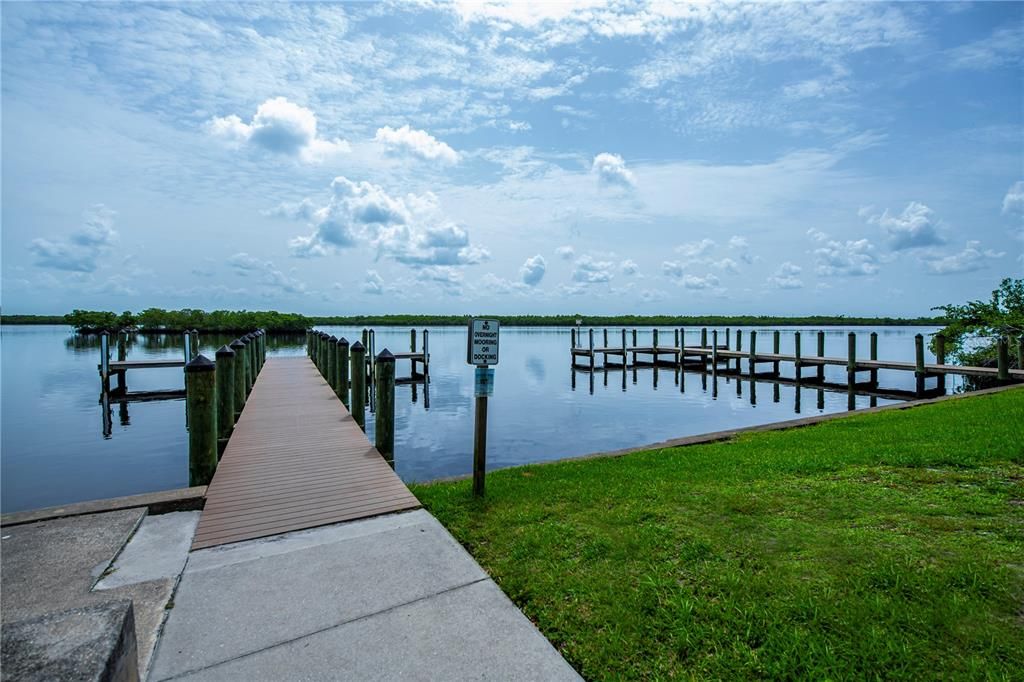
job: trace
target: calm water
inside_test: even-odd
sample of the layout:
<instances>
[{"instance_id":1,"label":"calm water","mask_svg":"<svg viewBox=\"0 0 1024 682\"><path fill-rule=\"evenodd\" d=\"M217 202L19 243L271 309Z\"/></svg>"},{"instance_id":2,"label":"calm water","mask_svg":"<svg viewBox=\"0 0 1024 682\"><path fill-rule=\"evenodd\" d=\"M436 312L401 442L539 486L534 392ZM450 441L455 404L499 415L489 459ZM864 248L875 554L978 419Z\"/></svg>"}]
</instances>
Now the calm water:
<instances>
[{"instance_id":1,"label":"calm water","mask_svg":"<svg viewBox=\"0 0 1024 682\"><path fill-rule=\"evenodd\" d=\"M804 415L847 410L847 394L743 380L705 377L664 368L591 375L569 369L569 329L503 328L500 363L496 369L494 394L489 406L488 467L495 468L641 445L676 437L793 418L797 412ZM105 436L97 370L98 338L76 336L65 326L4 327L0 331L0 398L2 511L7 512L80 501L188 486L187 440L183 400L110 404L111 433ZM465 364L465 328L430 329L430 387L406 385L396 388L396 470L405 481L419 481L471 472L472 455L473 369ZM935 328L879 328L879 358L913 360L913 334L935 332ZM178 336L133 337L128 359L177 358L182 353ZM181 368L128 371L129 391L183 388ZM858 357L868 358L868 328L831 328L826 335L826 355L845 356L848 330L859 333ZM378 329L375 349L409 350L409 329ZM304 337L270 339L269 355L303 355ZM881 386L913 390L912 373L881 371ZM209 355L229 337L202 337L202 352ZM356 340L358 329L322 326L322 330ZM814 354L813 330L804 329L803 354ZM771 348L771 331L759 329L759 351ZM845 369L829 367L826 378L845 382ZM792 329L783 333L783 352L792 351ZM871 398L857 396L856 408L869 407ZM408 361L398 361L399 376L409 374ZM670 344L673 331L663 330L660 343ZM690 332L686 343L697 346L700 334ZM650 331L640 334L640 344L650 343ZM951 391L959 380L948 377ZM371 441L373 418L367 419Z\"/></svg>"}]
</instances>

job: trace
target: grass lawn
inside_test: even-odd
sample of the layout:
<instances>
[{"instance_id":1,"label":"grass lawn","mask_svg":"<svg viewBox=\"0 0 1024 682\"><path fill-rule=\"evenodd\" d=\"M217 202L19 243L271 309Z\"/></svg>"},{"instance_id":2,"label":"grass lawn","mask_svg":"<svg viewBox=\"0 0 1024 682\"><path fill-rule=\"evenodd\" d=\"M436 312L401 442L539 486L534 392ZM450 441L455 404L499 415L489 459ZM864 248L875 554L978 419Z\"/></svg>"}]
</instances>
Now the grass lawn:
<instances>
[{"instance_id":1,"label":"grass lawn","mask_svg":"<svg viewBox=\"0 0 1024 682\"><path fill-rule=\"evenodd\" d=\"M660 678L1024 678L1024 389L869 415L860 415L800 429L745 435L728 442L504 470L488 474L486 501L472 501L469 481L411 486L415 494L456 536L582 675L590 679Z\"/></svg>"}]
</instances>

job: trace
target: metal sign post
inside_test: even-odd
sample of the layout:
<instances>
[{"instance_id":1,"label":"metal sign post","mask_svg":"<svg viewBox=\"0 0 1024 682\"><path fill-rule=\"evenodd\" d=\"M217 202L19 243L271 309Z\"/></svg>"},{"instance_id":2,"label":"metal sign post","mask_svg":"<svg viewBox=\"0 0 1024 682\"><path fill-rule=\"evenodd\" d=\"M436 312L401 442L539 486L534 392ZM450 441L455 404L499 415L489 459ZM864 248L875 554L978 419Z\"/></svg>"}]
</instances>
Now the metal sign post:
<instances>
[{"instance_id":1,"label":"metal sign post","mask_svg":"<svg viewBox=\"0 0 1024 682\"><path fill-rule=\"evenodd\" d=\"M499 334L499 324L498 320L482 319L470 319L468 327L467 354L467 363L476 366L475 375L475 415L474 436L473 493L475 497L483 497L485 490L487 407L488 397L493 394L494 370L489 366L498 364Z\"/></svg>"}]
</instances>

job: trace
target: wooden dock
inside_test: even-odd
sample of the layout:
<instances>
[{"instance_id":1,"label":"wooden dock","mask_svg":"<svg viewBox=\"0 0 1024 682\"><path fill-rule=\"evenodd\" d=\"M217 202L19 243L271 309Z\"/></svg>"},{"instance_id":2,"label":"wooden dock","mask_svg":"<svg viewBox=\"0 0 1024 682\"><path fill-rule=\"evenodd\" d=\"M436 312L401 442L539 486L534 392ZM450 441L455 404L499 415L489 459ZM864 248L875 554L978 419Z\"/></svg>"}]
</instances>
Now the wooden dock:
<instances>
[{"instance_id":1,"label":"wooden dock","mask_svg":"<svg viewBox=\"0 0 1024 682\"><path fill-rule=\"evenodd\" d=\"M268 358L256 381L207 490L207 499L191 548L197 549L416 508L419 503L371 443L308 357Z\"/></svg>"}]
</instances>

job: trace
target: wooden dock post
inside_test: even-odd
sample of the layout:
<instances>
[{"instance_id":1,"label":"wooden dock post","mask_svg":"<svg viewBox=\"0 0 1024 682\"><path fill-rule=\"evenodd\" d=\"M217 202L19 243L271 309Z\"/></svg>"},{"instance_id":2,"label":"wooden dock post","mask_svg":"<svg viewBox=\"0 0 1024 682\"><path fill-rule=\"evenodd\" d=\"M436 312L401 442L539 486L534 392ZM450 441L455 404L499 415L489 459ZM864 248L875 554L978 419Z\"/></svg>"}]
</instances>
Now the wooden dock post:
<instances>
[{"instance_id":1,"label":"wooden dock post","mask_svg":"<svg viewBox=\"0 0 1024 682\"><path fill-rule=\"evenodd\" d=\"M358 340L350 349L351 400L351 413L357 424L365 431L366 377L366 353L365 346Z\"/></svg>"},{"instance_id":2,"label":"wooden dock post","mask_svg":"<svg viewBox=\"0 0 1024 682\"><path fill-rule=\"evenodd\" d=\"M377 449L388 463L394 466L394 431L395 409L394 401L395 383L395 359L393 354L385 348L376 358L375 369L376 408L375 415L375 445Z\"/></svg>"},{"instance_id":3,"label":"wooden dock post","mask_svg":"<svg viewBox=\"0 0 1024 682\"><path fill-rule=\"evenodd\" d=\"M701 329L700 340L700 344L702 348L707 348L708 344L708 339L707 328L705 327Z\"/></svg>"},{"instance_id":4,"label":"wooden dock post","mask_svg":"<svg viewBox=\"0 0 1024 682\"><path fill-rule=\"evenodd\" d=\"M189 331L185 330L182 335L183 339L183 359L185 364L191 361L191 337Z\"/></svg>"},{"instance_id":5,"label":"wooden dock post","mask_svg":"<svg viewBox=\"0 0 1024 682\"><path fill-rule=\"evenodd\" d=\"M756 373L756 342L757 334L756 330L750 330L750 337L749 362L749 374L752 379ZM752 395L752 402L753 400L753 384L751 385Z\"/></svg>"},{"instance_id":6,"label":"wooden dock post","mask_svg":"<svg viewBox=\"0 0 1024 682\"><path fill-rule=\"evenodd\" d=\"M632 330L632 343L633 347L637 347L637 331L634 327Z\"/></svg>"},{"instance_id":7,"label":"wooden dock post","mask_svg":"<svg viewBox=\"0 0 1024 682\"><path fill-rule=\"evenodd\" d=\"M776 356L780 354L780 331L776 330L773 333L773 352ZM773 363L773 375L777 378L780 374L780 362L777 358Z\"/></svg>"},{"instance_id":8,"label":"wooden dock post","mask_svg":"<svg viewBox=\"0 0 1024 682\"><path fill-rule=\"evenodd\" d=\"M570 328L570 337L571 349L575 349L577 347L576 338L576 328Z\"/></svg>"},{"instance_id":9,"label":"wooden dock post","mask_svg":"<svg viewBox=\"0 0 1024 682\"><path fill-rule=\"evenodd\" d=\"M244 347L242 353L244 381L246 396L251 392L254 381L254 377L251 372L251 364L249 359L249 355L251 351L251 343L245 334L239 339Z\"/></svg>"},{"instance_id":10,"label":"wooden dock post","mask_svg":"<svg viewBox=\"0 0 1024 682\"><path fill-rule=\"evenodd\" d=\"M925 367L924 344L923 335L919 333L915 335L915 367L916 389L916 394L919 398L924 393L925 381Z\"/></svg>"},{"instance_id":11,"label":"wooden dock post","mask_svg":"<svg viewBox=\"0 0 1024 682\"><path fill-rule=\"evenodd\" d=\"M594 348L594 332L593 328L589 328L589 348L590 352L589 363L589 368L592 374L594 370L595 365Z\"/></svg>"},{"instance_id":12,"label":"wooden dock post","mask_svg":"<svg viewBox=\"0 0 1024 682\"><path fill-rule=\"evenodd\" d=\"M820 330L817 333L817 354L819 358L824 358L825 354L825 332ZM817 367L817 380L820 382L824 382L825 378L825 369L824 362Z\"/></svg>"},{"instance_id":13,"label":"wooden dock post","mask_svg":"<svg viewBox=\"0 0 1024 682\"><path fill-rule=\"evenodd\" d=\"M802 371L801 358L801 333L797 330L794 335L794 357L795 381L799 384L801 380ZM799 389L797 392L797 396L799 396ZM799 397L797 397L797 401L799 401Z\"/></svg>"},{"instance_id":14,"label":"wooden dock post","mask_svg":"<svg viewBox=\"0 0 1024 682\"><path fill-rule=\"evenodd\" d=\"M935 336L936 356L936 363L940 365L945 365L946 361L945 343L946 339L944 334L940 332ZM937 375L938 387L944 394L946 389L946 374L940 371Z\"/></svg>"},{"instance_id":15,"label":"wooden dock post","mask_svg":"<svg viewBox=\"0 0 1024 682\"><path fill-rule=\"evenodd\" d=\"M249 347L250 351L251 369L254 384L259 374L258 349L258 341L256 335L250 331L249 337L250 339L250 345Z\"/></svg>"},{"instance_id":16,"label":"wooden dock post","mask_svg":"<svg viewBox=\"0 0 1024 682\"><path fill-rule=\"evenodd\" d=\"M878 336L877 332L871 332L870 336L869 355L869 359L875 361L878 359ZM878 369L873 367L870 371L870 380L873 387L877 388L878 384Z\"/></svg>"},{"instance_id":17,"label":"wooden dock post","mask_svg":"<svg viewBox=\"0 0 1024 682\"><path fill-rule=\"evenodd\" d=\"M737 352L742 352L742 332L739 328L736 331L736 348ZM741 358L737 356L736 361L736 370L737 374L741 374Z\"/></svg>"},{"instance_id":18,"label":"wooden dock post","mask_svg":"<svg viewBox=\"0 0 1024 682\"><path fill-rule=\"evenodd\" d=\"M606 348L608 347L608 329L604 327L603 332L603 347Z\"/></svg>"},{"instance_id":19,"label":"wooden dock post","mask_svg":"<svg viewBox=\"0 0 1024 682\"><path fill-rule=\"evenodd\" d=\"M731 347L731 329L727 327L725 331L725 346L727 349Z\"/></svg>"},{"instance_id":20,"label":"wooden dock post","mask_svg":"<svg viewBox=\"0 0 1024 682\"><path fill-rule=\"evenodd\" d=\"M659 331L656 327L652 331L652 338L654 353L654 364L657 364L657 350L659 346Z\"/></svg>"},{"instance_id":21,"label":"wooden dock post","mask_svg":"<svg viewBox=\"0 0 1024 682\"><path fill-rule=\"evenodd\" d=\"M1001 381L1006 381L1009 377L1008 367L1009 365L1008 342L1006 336L1002 335L997 339L997 379Z\"/></svg>"},{"instance_id":22,"label":"wooden dock post","mask_svg":"<svg viewBox=\"0 0 1024 682\"><path fill-rule=\"evenodd\" d=\"M233 421L236 423L246 402L246 388L245 375L244 352L245 346L238 338L231 342L230 347L235 354L233 360L234 369L233 376L234 381L233 388L234 395L233 402Z\"/></svg>"},{"instance_id":23,"label":"wooden dock post","mask_svg":"<svg viewBox=\"0 0 1024 682\"><path fill-rule=\"evenodd\" d=\"M217 439L216 364L198 353L195 358L185 366L186 408L188 419L189 443L189 474L190 486L207 485L213 477L218 461Z\"/></svg>"},{"instance_id":24,"label":"wooden dock post","mask_svg":"<svg viewBox=\"0 0 1024 682\"><path fill-rule=\"evenodd\" d=\"M718 330L716 329L712 331L712 353L711 357L712 361L712 370L713 374L717 375L718 365ZM715 383L715 388L714 393L717 394L717 383Z\"/></svg>"},{"instance_id":25,"label":"wooden dock post","mask_svg":"<svg viewBox=\"0 0 1024 682\"><path fill-rule=\"evenodd\" d=\"M410 328L410 352L415 353L417 344L417 334L415 328Z\"/></svg>"},{"instance_id":26,"label":"wooden dock post","mask_svg":"<svg viewBox=\"0 0 1024 682\"><path fill-rule=\"evenodd\" d=\"M190 332L191 342L190 346L191 350L192 359L198 357L200 349L199 338L199 333L197 329L193 328Z\"/></svg>"},{"instance_id":27,"label":"wooden dock post","mask_svg":"<svg viewBox=\"0 0 1024 682\"><path fill-rule=\"evenodd\" d=\"M680 331L677 327L675 330L674 328L674 346L678 348L681 348L680 343Z\"/></svg>"},{"instance_id":28,"label":"wooden dock post","mask_svg":"<svg viewBox=\"0 0 1024 682\"><path fill-rule=\"evenodd\" d=\"M848 383L848 387L852 390L856 382L856 373L857 369L856 360L856 336L854 332L848 332L848 359L847 363Z\"/></svg>"},{"instance_id":29,"label":"wooden dock post","mask_svg":"<svg viewBox=\"0 0 1024 682\"><path fill-rule=\"evenodd\" d=\"M100 335L100 351L101 355L100 362L101 388L101 392L105 393L109 392L110 388L109 384L110 372L109 364L110 360L109 341L109 332L105 330Z\"/></svg>"},{"instance_id":30,"label":"wooden dock post","mask_svg":"<svg viewBox=\"0 0 1024 682\"><path fill-rule=\"evenodd\" d=\"M336 380L337 370L336 364L337 360L337 343L338 339L332 335L327 339L326 368L325 379L333 391L337 392Z\"/></svg>"},{"instance_id":31,"label":"wooden dock post","mask_svg":"<svg viewBox=\"0 0 1024 682\"><path fill-rule=\"evenodd\" d=\"M429 376L429 365L430 361L429 348L429 333L427 329L423 329L422 333L423 345L422 343L423 355L423 369L425 396L425 406L429 408L429 403L426 383Z\"/></svg>"},{"instance_id":32,"label":"wooden dock post","mask_svg":"<svg viewBox=\"0 0 1024 682\"><path fill-rule=\"evenodd\" d=\"M337 380L336 393L347 409L349 405L349 343L344 336L337 341L336 352L337 359L336 364L338 369Z\"/></svg>"},{"instance_id":33,"label":"wooden dock post","mask_svg":"<svg viewBox=\"0 0 1024 682\"><path fill-rule=\"evenodd\" d=\"M216 371L215 376L217 405L218 453L222 452L233 430L235 413L234 408L235 383L234 372L234 365L235 353L228 345L224 345L215 352Z\"/></svg>"},{"instance_id":34,"label":"wooden dock post","mask_svg":"<svg viewBox=\"0 0 1024 682\"><path fill-rule=\"evenodd\" d=\"M1018 336L1017 351L1017 368L1023 370L1024 370L1024 331Z\"/></svg>"}]
</instances>

